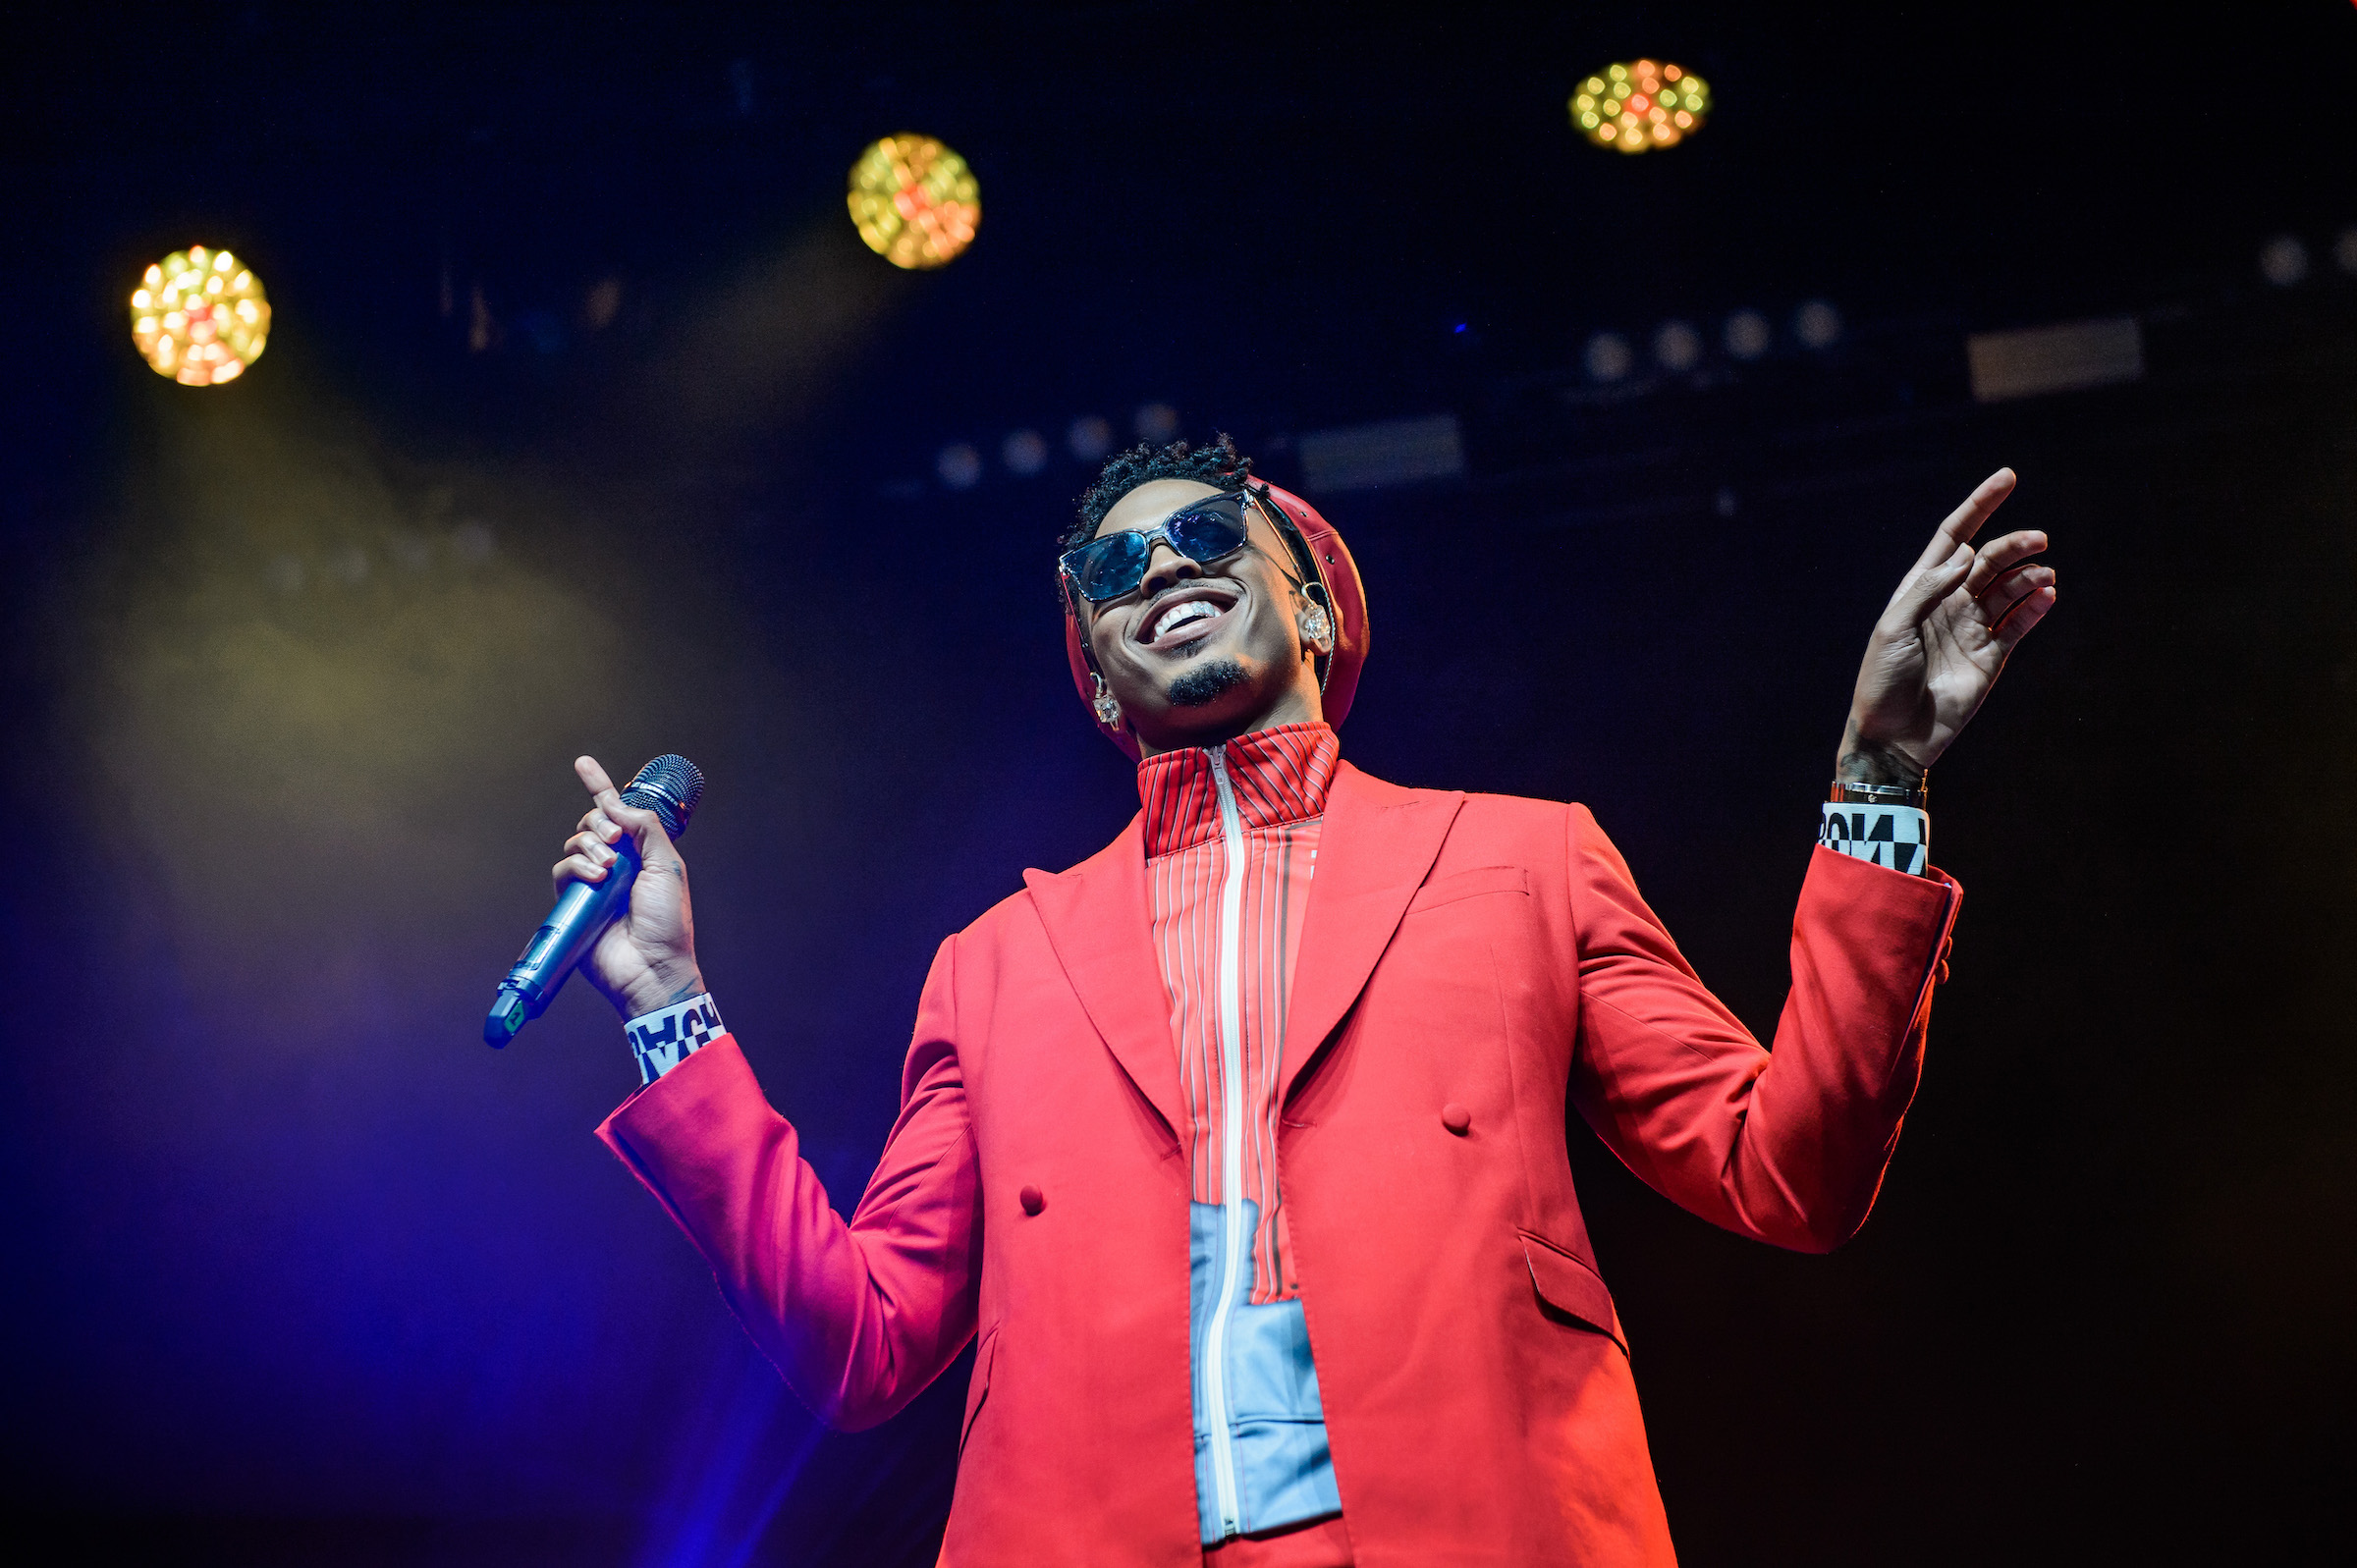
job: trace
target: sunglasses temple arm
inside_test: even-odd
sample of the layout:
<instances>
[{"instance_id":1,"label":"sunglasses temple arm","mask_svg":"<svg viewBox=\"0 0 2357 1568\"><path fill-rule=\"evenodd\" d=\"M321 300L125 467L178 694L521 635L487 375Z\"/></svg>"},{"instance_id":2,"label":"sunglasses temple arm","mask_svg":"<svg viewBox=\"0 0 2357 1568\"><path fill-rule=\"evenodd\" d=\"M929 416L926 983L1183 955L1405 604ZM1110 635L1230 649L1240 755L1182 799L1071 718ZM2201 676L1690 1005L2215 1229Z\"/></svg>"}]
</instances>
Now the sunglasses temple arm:
<instances>
[{"instance_id":1,"label":"sunglasses temple arm","mask_svg":"<svg viewBox=\"0 0 2357 1568\"><path fill-rule=\"evenodd\" d=\"M1265 483L1256 494L1248 485L1246 492L1275 527L1303 575L1298 577L1286 573L1293 586L1322 607L1332 610L1331 595L1315 563L1314 554L1296 523L1272 500Z\"/></svg>"}]
</instances>

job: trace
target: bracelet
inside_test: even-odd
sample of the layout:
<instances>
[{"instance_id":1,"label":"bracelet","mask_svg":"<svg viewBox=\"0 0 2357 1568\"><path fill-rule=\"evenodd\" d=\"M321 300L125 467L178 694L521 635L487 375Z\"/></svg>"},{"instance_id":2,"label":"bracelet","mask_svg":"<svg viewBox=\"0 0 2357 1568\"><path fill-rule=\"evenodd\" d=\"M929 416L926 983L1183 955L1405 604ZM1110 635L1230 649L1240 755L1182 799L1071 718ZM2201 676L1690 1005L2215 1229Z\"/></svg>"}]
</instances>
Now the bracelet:
<instances>
[{"instance_id":1,"label":"bracelet","mask_svg":"<svg viewBox=\"0 0 2357 1568\"><path fill-rule=\"evenodd\" d=\"M624 1029L640 1070L642 1085L652 1083L707 1044L727 1033L710 994L703 994L627 1021Z\"/></svg>"},{"instance_id":2,"label":"bracelet","mask_svg":"<svg viewBox=\"0 0 2357 1568\"><path fill-rule=\"evenodd\" d=\"M1915 786L1854 783L1835 780L1828 797L1829 802L1851 804L1903 806L1921 809L1928 807L1928 772Z\"/></svg>"}]
</instances>

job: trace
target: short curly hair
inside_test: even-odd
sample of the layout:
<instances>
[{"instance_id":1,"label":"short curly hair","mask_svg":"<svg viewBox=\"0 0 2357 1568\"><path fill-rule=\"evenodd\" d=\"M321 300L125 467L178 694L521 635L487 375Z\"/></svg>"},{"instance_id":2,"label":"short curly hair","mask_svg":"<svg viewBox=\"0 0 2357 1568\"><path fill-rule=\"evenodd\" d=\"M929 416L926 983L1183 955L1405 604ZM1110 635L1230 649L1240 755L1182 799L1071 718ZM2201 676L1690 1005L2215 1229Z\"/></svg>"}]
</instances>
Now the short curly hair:
<instances>
[{"instance_id":1,"label":"short curly hair","mask_svg":"<svg viewBox=\"0 0 2357 1568\"><path fill-rule=\"evenodd\" d=\"M1251 460L1237 453L1231 436L1223 431L1213 443L1194 448L1182 439L1158 448L1144 443L1109 458L1092 487L1076 499L1077 515L1060 537L1059 552L1071 550L1095 537L1108 512L1122 497L1142 484L1159 479L1185 479L1206 482L1228 492L1243 491L1251 472Z\"/></svg>"}]
</instances>

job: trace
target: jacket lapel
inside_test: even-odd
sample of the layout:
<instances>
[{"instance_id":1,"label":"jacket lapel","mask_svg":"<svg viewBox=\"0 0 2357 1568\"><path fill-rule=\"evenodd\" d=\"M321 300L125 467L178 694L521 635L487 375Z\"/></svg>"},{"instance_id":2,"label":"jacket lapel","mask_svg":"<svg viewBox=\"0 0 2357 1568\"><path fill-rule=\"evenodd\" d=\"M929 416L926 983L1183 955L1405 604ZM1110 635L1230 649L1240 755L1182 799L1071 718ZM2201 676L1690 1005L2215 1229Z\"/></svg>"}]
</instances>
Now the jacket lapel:
<instances>
[{"instance_id":1,"label":"jacket lapel","mask_svg":"<svg viewBox=\"0 0 2357 1568\"><path fill-rule=\"evenodd\" d=\"M1141 814L1105 849L1061 875L1026 869L1023 877L1056 955L1090 1020L1123 1067L1178 1137L1184 1118L1165 984L1152 946Z\"/></svg>"},{"instance_id":2,"label":"jacket lapel","mask_svg":"<svg viewBox=\"0 0 2357 1568\"><path fill-rule=\"evenodd\" d=\"M1344 762L1339 768L1327 800L1280 1063L1280 1105L1350 1009L1440 851L1465 796L1458 792L1410 791L1373 779Z\"/></svg>"}]
</instances>

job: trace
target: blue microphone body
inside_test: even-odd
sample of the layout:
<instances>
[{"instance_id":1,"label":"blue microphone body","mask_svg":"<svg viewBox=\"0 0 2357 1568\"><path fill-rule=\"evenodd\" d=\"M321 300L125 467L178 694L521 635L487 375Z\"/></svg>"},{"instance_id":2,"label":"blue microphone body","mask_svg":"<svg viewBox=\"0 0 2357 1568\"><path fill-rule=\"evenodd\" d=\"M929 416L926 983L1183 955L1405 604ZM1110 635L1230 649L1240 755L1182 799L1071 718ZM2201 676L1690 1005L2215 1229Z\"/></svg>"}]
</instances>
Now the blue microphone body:
<instances>
[{"instance_id":1,"label":"blue microphone body","mask_svg":"<svg viewBox=\"0 0 2357 1568\"><path fill-rule=\"evenodd\" d=\"M609 924L625 912L641 862L635 844L627 835L613 846L618 858L602 881L568 885L504 980L484 1024L484 1040L494 1048L502 1048L531 1019L540 1015ZM654 811L674 840L684 836L703 788L702 775L684 758L669 754L647 764L621 794L623 803Z\"/></svg>"}]
</instances>

